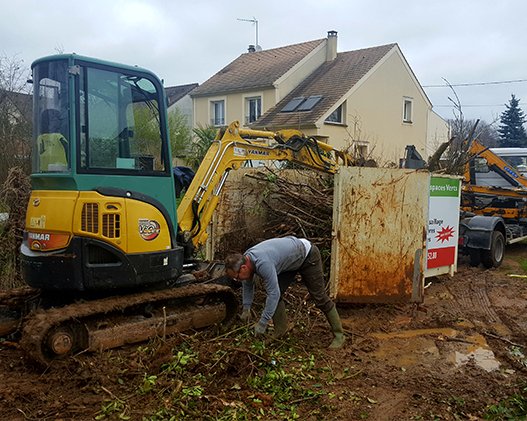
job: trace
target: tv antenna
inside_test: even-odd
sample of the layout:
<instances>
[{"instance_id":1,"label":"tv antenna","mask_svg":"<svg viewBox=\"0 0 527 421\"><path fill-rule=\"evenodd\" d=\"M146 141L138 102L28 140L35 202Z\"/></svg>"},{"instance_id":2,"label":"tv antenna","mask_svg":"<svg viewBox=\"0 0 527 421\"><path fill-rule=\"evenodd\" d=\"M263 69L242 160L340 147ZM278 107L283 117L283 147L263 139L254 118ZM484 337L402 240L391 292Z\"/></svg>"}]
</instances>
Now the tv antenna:
<instances>
[{"instance_id":1,"label":"tv antenna","mask_svg":"<svg viewBox=\"0 0 527 421\"><path fill-rule=\"evenodd\" d=\"M257 50L261 48L258 43L258 20L254 17L251 19L236 18L239 21L249 22L255 24L255 47Z\"/></svg>"}]
</instances>

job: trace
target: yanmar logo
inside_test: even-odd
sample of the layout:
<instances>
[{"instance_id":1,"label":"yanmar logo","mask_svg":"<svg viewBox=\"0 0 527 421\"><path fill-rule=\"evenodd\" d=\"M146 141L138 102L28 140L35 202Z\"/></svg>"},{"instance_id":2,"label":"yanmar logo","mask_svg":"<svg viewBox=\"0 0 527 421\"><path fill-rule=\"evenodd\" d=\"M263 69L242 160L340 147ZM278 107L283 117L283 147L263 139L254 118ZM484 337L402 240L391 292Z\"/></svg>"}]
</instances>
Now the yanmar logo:
<instances>
[{"instance_id":1,"label":"yanmar logo","mask_svg":"<svg viewBox=\"0 0 527 421\"><path fill-rule=\"evenodd\" d=\"M154 220L144 219L139 219L139 228L138 226L139 233L142 238L147 241L151 241L158 237L160 230L160 226L158 222Z\"/></svg>"},{"instance_id":2,"label":"yanmar logo","mask_svg":"<svg viewBox=\"0 0 527 421\"><path fill-rule=\"evenodd\" d=\"M258 150L252 149L251 149L250 148L249 153L254 155L267 156L271 154L267 151Z\"/></svg>"},{"instance_id":3,"label":"yanmar logo","mask_svg":"<svg viewBox=\"0 0 527 421\"><path fill-rule=\"evenodd\" d=\"M30 232L28 233L28 237L30 240L45 241L49 241L50 239L50 234L46 233L36 233Z\"/></svg>"}]
</instances>

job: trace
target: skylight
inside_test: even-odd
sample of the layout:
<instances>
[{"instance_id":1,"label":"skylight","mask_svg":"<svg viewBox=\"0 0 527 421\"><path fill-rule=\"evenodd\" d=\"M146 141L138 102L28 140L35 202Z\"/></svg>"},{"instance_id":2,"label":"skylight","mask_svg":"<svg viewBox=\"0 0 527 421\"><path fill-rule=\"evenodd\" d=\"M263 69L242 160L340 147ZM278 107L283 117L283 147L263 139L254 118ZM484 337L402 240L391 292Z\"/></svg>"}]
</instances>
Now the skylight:
<instances>
[{"instance_id":1,"label":"skylight","mask_svg":"<svg viewBox=\"0 0 527 421\"><path fill-rule=\"evenodd\" d=\"M306 99L303 103L301 103L297 109L297 111L308 111L312 109L322 98L322 96L321 95L317 95L315 96L311 96Z\"/></svg>"},{"instance_id":2,"label":"skylight","mask_svg":"<svg viewBox=\"0 0 527 421\"><path fill-rule=\"evenodd\" d=\"M290 100L281 110L281 112L304 111L309 111L322 99L322 95L317 95L313 96L306 97L297 97Z\"/></svg>"},{"instance_id":3,"label":"skylight","mask_svg":"<svg viewBox=\"0 0 527 421\"><path fill-rule=\"evenodd\" d=\"M305 99L305 97L297 97L292 99L282 108L281 112L290 112L295 110Z\"/></svg>"}]
</instances>

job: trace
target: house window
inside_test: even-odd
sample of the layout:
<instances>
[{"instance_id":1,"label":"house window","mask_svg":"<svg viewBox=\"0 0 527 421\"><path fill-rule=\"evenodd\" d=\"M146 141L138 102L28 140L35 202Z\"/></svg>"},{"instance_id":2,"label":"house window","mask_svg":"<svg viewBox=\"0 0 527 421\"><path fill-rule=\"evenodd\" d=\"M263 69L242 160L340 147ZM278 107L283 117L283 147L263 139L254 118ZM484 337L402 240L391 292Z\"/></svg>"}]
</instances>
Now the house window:
<instances>
[{"instance_id":1,"label":"house window","mask_svg":"<svg viewBox=\"0 0 527 421\"><path fill-rule=\"evenodd\" d=\"M211 124L214 126L220 126L225 125L225 101L223 100L219 100L217 101L211 101L211 111L210 109L211 117Z\"/></svg>"},{"instance_id":2,"label":"house window","mask_svg":"<svg viewBox=\"0 0 527 421\"><path fill-rule=\"evenodd\" d=\"M412 123L413 104L413 100L409 98L404 98L403 103L403 122L406 123Z\"/></svg>"},{"instance_id":3,"label":"house window","mask_svg":"<svg viewBox=\"0 0 527 421\"><path fill-rule=\"evenodd\" d=\"M334 123L343 123L343 111L342 113L343 104L342 104L330 114L325 121L327 122Z\"/></svg>"},{"instance_id":4,"label":"house window","mask_svg":"<svg viewBox=\"0 0 527 421\"><path fill-rule=\"evenodd\" d=\"M245 120L247 124L254 122L261 116L261 97L260 96L256 97L250 97L245 99L246 105L245 110L246 108L246 113Z\"/></svg>"}]
</instances>

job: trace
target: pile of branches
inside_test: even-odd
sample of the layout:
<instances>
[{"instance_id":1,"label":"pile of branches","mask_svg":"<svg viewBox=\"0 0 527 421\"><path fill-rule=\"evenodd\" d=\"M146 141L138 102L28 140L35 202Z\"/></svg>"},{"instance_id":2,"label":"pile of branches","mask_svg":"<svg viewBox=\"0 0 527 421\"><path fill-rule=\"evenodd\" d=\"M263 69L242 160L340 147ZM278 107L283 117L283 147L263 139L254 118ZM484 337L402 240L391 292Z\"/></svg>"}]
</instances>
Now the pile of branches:
<instances>
[{"instance_id":1,"label":"pile of branches","mask_svg":"<svg viewBox=\"0 0 527 421\"><path fill-rule=\"evenodd\" d=\"M1 210L8 213L8 218L4 223L0 223L0 242L2 246L0 249L0 289L7 289L24 285L20 277L19 250L22 242L26 211L27 205L31 191L30 180L21 167L14 167L9 170L7 177L0 190L0 198Z\"/></svg>"},{"instance_id":2,"label":"pile of branches","mask_svg":"<svg viewBox=\"0 0 527 421\"><path fill-rule=\"evenodd\" d=\"M266 237L280 237L291 235L308 239L319 247L327 268L331 251L331 237L333 210L333 176L307 170L276 170L268 168L264 170L248 176L266 185L263 204L267 208L268 220L264 231Z\"/></svg>"}]
</instances>

